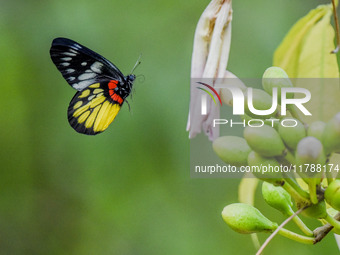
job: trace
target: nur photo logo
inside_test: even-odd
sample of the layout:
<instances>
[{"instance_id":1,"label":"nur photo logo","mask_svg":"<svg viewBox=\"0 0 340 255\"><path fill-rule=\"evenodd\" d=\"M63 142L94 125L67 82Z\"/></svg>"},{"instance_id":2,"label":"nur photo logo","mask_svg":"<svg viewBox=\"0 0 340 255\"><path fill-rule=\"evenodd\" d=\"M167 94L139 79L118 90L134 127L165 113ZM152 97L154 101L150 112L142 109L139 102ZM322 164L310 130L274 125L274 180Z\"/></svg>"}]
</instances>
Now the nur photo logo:
<instances>
[{"instance_id":1,"label":"nur photo logo","mask_svg":"<svg viewBox=\"0 0 340 255\"><path fill-rule=\"evenodd\" d=\"M211 86L205 83L201 82L197 82L197 83L202 85L206 87L211 90L214 94L214 96L209 90L199 87L196 88L199 89L207 93L211 97L215 104L216 106L217 104L217 103L214 97L215 94L219 101L221 106L222 106L222 101L219 95L215 89ZM201 99L201 113L202 115L206 115L207 113L207 96L206 94L202 94Z\"/></svg>"},{"instance_id":2,"label":"nur photo logo","mask_svg":"<svg viewBox=\"0 0 340 255\"><path fill-rule=\"evenodd\" d=\"M242 121L241 122L236 119L228 118L213 118L213 127L227 124L231 127L238 125L256 127L262 127L267 122L273 127L275 122L286 127L294 127L298 124L294 119L290 119L290 113L294 108L294 111L305 116L312 116L311 112L307 109L306 105L311 99L311 93L307 88L293 87L271 87L269 93L260 93L258 89L250 87L245 88L241 88L235 85L231 79L224 79L216 82L214 87L206 82L199 81L195 82L205 87L206 88L198 87L196 88L206 92L201 94L200 103L201 101L201 115L207 115L210 110L208 107L219 107L215 97L219 100L221 107L222 105L221 97L216 90L228 91L231 97L230 104L232 107L232 117L241 116ZM207 94L211 97L215 105L209 104ZM288 117L281 121L280 120L281 116ZM246 120L247 115L252 118L250 120ZM274 82L282 82L282 79Z\"/></svg>"}]
</instances>

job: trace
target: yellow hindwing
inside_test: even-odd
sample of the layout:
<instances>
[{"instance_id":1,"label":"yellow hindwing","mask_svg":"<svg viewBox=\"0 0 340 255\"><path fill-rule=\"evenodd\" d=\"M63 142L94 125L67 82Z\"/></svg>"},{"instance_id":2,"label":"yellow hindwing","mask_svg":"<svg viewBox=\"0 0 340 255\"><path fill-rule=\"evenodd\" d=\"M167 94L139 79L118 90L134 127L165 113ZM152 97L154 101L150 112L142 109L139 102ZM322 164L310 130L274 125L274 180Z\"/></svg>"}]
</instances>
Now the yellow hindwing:
<instances>
[{"instance_id":1,"label":"yellow hindwing","mask_svg":"<svg viewBox=\"0 0 340 255\"><path fill-rule=\"evenodd\" d=\"M89 88L83 91L78 93L72 100L70 104L69 111L69 121L71 125L77 132L82 133L93 135L103 131L110 125L117 115L121 107L118 103L111 103L108 98L105 97L102 89L96 84L93 85L89 86Z\"/></svg>"}]
</instances>

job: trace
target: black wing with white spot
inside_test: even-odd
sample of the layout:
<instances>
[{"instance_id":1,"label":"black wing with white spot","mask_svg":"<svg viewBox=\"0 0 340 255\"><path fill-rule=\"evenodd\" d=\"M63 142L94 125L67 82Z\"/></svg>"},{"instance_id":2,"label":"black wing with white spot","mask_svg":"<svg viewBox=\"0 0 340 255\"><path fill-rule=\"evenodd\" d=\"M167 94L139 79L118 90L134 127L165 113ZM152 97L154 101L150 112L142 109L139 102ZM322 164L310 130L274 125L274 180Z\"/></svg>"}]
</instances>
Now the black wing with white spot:
<instances>
[{"instance_id":1,"label":"black wing with white spot","mask_svg":"<svg viewBox=\"0 0 340 255\"><path fill-rule=\"evenodd\" d=\"M57 38L53 40L50 51L51 59L68 83L76 90L81 91L90 85L105 80L117 80L121 82L125 80L124 76L117 67L105 58L84 46L72 40L64 38Z\"/></svg>"}]
</instances>

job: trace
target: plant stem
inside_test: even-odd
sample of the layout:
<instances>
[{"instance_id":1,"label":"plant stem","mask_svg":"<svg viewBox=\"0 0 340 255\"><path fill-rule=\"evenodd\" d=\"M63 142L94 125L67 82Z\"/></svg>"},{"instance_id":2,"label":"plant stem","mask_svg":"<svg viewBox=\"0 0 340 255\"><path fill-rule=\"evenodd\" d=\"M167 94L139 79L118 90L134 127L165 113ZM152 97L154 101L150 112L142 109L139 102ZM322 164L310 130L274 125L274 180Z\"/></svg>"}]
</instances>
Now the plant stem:
<instances>
[{"instance_id":1,"label":"plant stem","mask_svg":"<svg viewBox=\"0 0 340 255\"><path fill-rule=\"evenodd\" d=\"M254 245L255 249L259 249L261 246L258 238L257 233L252 233L251 236L252 241Z\"/></svg>"},{"instance_id":2,"label":"plant stem","mask_svg":"<svg viewBox=\"0 0 340 255\"><path fill-rule=\"evenodd\" d=\"M326 225L316 228L313 232L315 239L314 244L319 242L334 228L331 224L327 223ZM340 220L340 213L338 213L334 216L335 220Z\"/></svg>"},{"instance_id":3,"label":"plant stem","mask_svg":"<svg viewBox=\"0 0 340 255\"><path fill-rule=\"evenodd\" d=\"M307 199L309 199L309 195L308 192L307 192L300 187L292 177L284 177L284 180L298 193L303 197Z\"/></svg>"},{"instance_id":4,"label":"plant stem","mask_svg":"<svg viewBox=\"0 0 340 255\"><path fill-rule=\"evenodd\" d=\"M315 178L310 178L308 183L309 189L310 199L313 204L317 204L319 202L317 196L317 190L316 188L318 183L320 183L319 179Z\"/></svg>"},{"instance_id":5,"label":"plant stem","mask_svg":"<svg viewBox=\"0 0 340 255\"><path fill-rule=\"evenodd\" d=\"M332 178L331 173L326 173L327 181L327 182L329 186L331 182L334 181L334 178Z\"/></svg>"},{"instance_id":6,"label":"plant stem","mask_svg":"<svg viewBox=\"0 0 340 255\"><path fill-rule=\"evenodd\" d=\"M293 198L297 203L302 204L305 206L310 205L309 195L308 194L308 198L303 195L305 194L301 194L296 190L289 184L286 181L282 186Z\"/></svg>"},{"instance_id":7,"label":"plant stem","mask_svg":"<svg viewBox=\"0 0 340 255\"><path fill-rule=\"evenodd\" d=\"M298 235L292 232L284 229L283 231L283 228L290 220L301 212L306 208L305 207L301 208L289 217L283 222L282 222L280 226L278 226L276 230L268 237L256 254L256 255L260 255L268 244L275 236L278 233L289 238L295 238L292 240L296 240L298 239L304 243L313 244L314 242L314 238L301 236L302 235ZM296 235L298 236L296 238L295 234Z\"/></svg>"},{"instance_id":8,"label":"plant stem","mask_svg":"<svg viewBox=\"0 0 340 255\"><path fill-rule=\"evenodd\" d=\"M281 228L278 232L279 234L288 238L292 240L307 244L313 244L314 242L314 237L309 237L303 236L288 230L283 228Z\"/></svg>"},{"instance_id":9,"label":"plant stem","mask_svg":"<svg viewBox=\"0 0 340 255\"><path fill-rule=\"evenodd\" d=\"M338 221L327 213L327 215L324 219L335 228L339 230L340 230L340 222Z\"/></svg>"},{"instance_id":10,"label":"plant stem","mask_svg":"<svg viewBox=\"0 0 340 255\"><path fill-rule=\"evenodd\" d=\"M284 152L284 156L283 154L284 159L286 159L289 163L294 165L295 163L295 157L287 148Z\"/></svg>"},{"instance_id":11,"label":"plant stem","mask_svg":"<svg viewBox=\"0 0 340 255\"><path fill-rule=\"evenodd\" d=\"M309 236L313 236L313 231L308 228L301 219L297 216L296 216L292 219L298 227L307 235Z\"/></svg>"},{"instance_id":12,"label":"plant stem","mask_svg":"<svg viewBox=\"0 0 340 255\"><path fill-rule=\"evenodd\" d=\"M326 161L326 167L327 165L326 170L326 175L328 187L330 184L334 179L330 170L330 167L328 163L329 163L329 157Z\"/></svg>"}]
</instances>

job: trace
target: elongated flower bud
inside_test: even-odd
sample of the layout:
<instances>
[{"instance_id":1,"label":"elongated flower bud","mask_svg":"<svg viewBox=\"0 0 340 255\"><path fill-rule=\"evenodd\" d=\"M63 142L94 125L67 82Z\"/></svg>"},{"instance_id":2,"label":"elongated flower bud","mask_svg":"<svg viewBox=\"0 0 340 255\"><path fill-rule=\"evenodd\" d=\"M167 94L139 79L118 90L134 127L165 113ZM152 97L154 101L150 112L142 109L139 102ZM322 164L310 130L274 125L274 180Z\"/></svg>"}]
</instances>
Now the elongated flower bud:
<instances>
[{"instance_id":1,"label":"elongated flower bud","mask_svg":"<svg viewBox=\"0 0 340 255\"><path fill-rule=\"evenodd\" d=\"M289 216L293 214L294 214L294 212L292 208L292 202L291 197L288 192L283 189L283 188L279 186L275 186L269 183L265 182L263 182L262 187L262 194L265 201L272 207L278 210L284 214Z\"/></svg>"},{"instance_id":2,"label":"elongated flower bud","mask_svg":"<svg viewBox=\"0 0 340 255\"><path fill-rule=\"evenodd\" d=\"M293 86L287 74L282 68L272 66L274 67L271 67L267 68L263 75L262 81L262 85L265 91L271 95L272 95L273 88L277 88L278 90L278 96L279 102L281 99L281 88L286 87L293 87ZM288 93L290 94L287 94L287 98L293 98L293 94Z\"/></svg>"},{"instance_id":3,"label":"elongated flower bud","mask_svg":"<svg viewBox=\"0 0 340 255\"><path fill-rule=\"evenodd\" d=\"M304 138L298 143L295 156L296 156L296 163L300 170L299 173L302 177L321 177L322 171L312 167L313 166L317 167L317 165L323 166L326 161L326 157L323 148L323 146L319 140L314 137L309 136Z\"/></svg>"},{"instance_id":4,"label":"elongated flower bud","mask_svg":"<svg viewBox=\"0 0 340 255\"><path fill-rule=\"evenodd\" d=\"M267 158L262 156L254 151L251 151L248 156L248 165L250 166L254 166L252 173L254 176L264 181L271 183L275 185L282 185L284 182L280 175L280 173L276 173L271 171L269 171L270 167L274 168L275 167L280 167L280 165L276 159L272 157L271 158ZM255 169L257 165L258 169Z\"/></svg>"},{"instance_id":5,"label":"elongated flower bud","mask_svg":"<svg viewBox=\"0 0 340 255\"><path fill-rule=\"evenodd\" d=\"M225 222L235 231L240 233L247 234L259 232L273 232L277 228L277 224L273 222L268 219L257 209L250 205L241 203L235 203L227 206L223 209L222 213L222 217Z\"/></svg>"},{"instance_id":6,"label":"elongated flower bud","mask_svg":"<svg viewBox=\"0 0 340 255\"><path fill-rule=\"evenodd\" d=\"M265 91L260 89L253 89L251 90L251 94L249 88L245 94L245 113L249 115L250 117L257 118L266 119L271 117L275 115L277 110L277 106L274 112L270 114L266 115L257 115L252 112L249 108L249 97L251 97L252 106L257 110L268 110L272 108L273 104L276 100L274 98L274 102L272 96Z\"/></svg>"},{"instance_id":7,"label":"elongated flower bud","mask_svg":"<svg viewBox=\"0 0 340 255\"><path fill-rule=\"evenodd\" d=\"M216 139L213 143L213 148L216 153L225 163L236 166L242 166L247 165L247 161L248 155L249 154L251 150L247 143L243 138L235 136L224 136Z\"/></svg>"},{"instance_id":8,"label":"elongated flower bud","mask_svg":"<svg viewBox=\"0 0 340 255\"><path fill-rule=\"evenodd\" d=\"M322 219L326 217L327 217L326 205L324 200L316 204L311 205L311 206L304 210L302 212L303 215L311 218Z\"/></svg>"},{"instance_id":9,"label":"elongated flower bud","mask_svg":"<svg viewBox=\"0 0 340 255\"><path fill-rule=\"evenodd\" d=\"M324 153L323 147L320 141L314 137L309 136L302 139L298 144L295 155L296 159L296 165L298 170L298 174L305 179L308 183L309 188L310 198L313 204L318 204L319 200L317 196L317 191L320 185L321 180L323 172L323 167L326 162L326 157Z\"/></svg>"},{"instance_id":10,"label":"elongated flower bud","mask_svg":"<svg viewBox=\"0 0 340 255\"><path fill-rule=\"evenodd\" d=\"M295 150L299 141L306 136L306 131L304 126L299 120L295 119L292 119L298 124L294 127L286 127L282 125L279 126L278 131L282 139L287 146L288 147L293 150ZM293 118L288 118L291 119Z\"/></svg>"},{"instance_id":11,"label":"elongated flower bud","mask_svg":"<svg viewBox=\"0 0 340 255\"><path fill-rule=\"evenodd\" d=\"M327 188L324 194L324 196L328 204L330 204L334 209L339 210L340 210L340 180L337 179L330 183L330 184Z\"/></svg>"},{"instance_id":12,"label":"elongated flower bud","mask_svg":"<svg viewBox=\"0 0 340 255\"><path fill-rule=\"evenodd\" d=\"M256 152L266 157L271 157L283 155L284 149L285 151L285 146L280 136L276 130L269 126L265 125L261 127L253 127L247 126L244 130L244 136L249 146Z\"/></svg>"}]
</instances>

